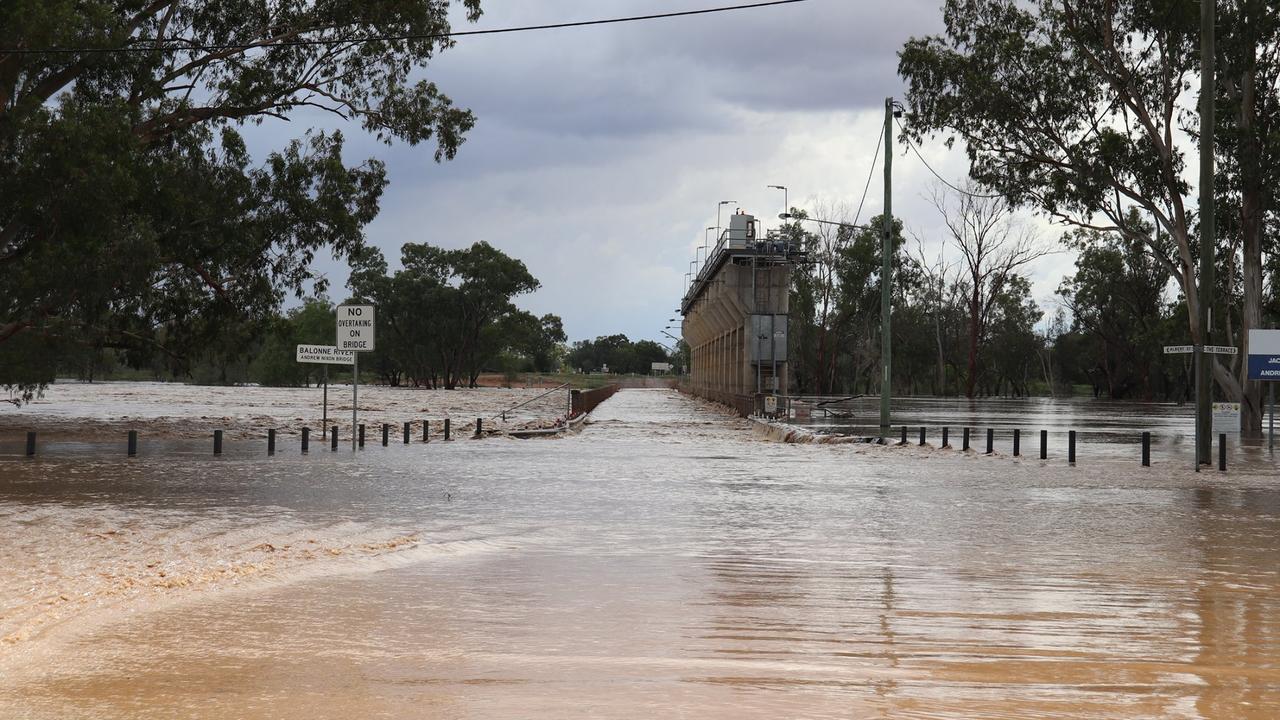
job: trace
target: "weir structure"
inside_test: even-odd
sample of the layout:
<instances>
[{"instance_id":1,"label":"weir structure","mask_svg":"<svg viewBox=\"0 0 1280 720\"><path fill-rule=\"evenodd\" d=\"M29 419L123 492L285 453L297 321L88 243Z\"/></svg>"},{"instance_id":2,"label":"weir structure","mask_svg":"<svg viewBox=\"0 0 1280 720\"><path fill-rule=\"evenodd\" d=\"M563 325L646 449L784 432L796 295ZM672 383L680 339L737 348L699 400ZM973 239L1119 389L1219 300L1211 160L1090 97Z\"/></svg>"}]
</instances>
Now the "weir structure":
<instances>
[{"instance_id":1,"label":"weir structure","mask_svg":"<svg viewBox=\"0 0 1280 720\"><path fill-rule=\"evenodd\" d=\"M681 300L682 333L691 353L689 390L694 394L735 408L741 414L780 414L785 410L790 380L788 357L788 322L791 265L806 259L802 249L773 232L761 238L756 218L740 211L730 216L729 227L723 231Z\"/></svg>"}]
</instances>

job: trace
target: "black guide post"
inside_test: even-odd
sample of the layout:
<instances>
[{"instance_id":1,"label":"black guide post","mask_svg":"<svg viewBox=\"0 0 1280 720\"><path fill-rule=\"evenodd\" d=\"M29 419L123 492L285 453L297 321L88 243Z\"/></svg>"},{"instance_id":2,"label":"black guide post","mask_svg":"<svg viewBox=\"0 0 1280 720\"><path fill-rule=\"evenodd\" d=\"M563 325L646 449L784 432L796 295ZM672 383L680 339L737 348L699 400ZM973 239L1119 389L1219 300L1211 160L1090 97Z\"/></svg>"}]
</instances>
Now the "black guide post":
<instances>
[{"instance_id":1,"label":"black guide post","mask_svg":"<svg viewBox=\"0 0 1280 720\"><path fill-rule=\"evenodd\" d=\"M422 438L424 443L429 441L429 420L422 420Z\"/></svg>"},{"instance_id":2,"label":"black guide post","mask_svg":"<svg viewBox=\"0 0 1280 720\"><path fill-rule=\"evenodd\" d=\"M128 456L132 457L137 455L138 443L138 436L136 430L130 430L128 433Z\"/></svg>"},{"instance_id":3,"label":"black guide post","mask_svg":"<svg viewBox=\"0 0 1280 720\"><path fill-rule=\"evenodd\" d=\"M901 429L901 440L899 444L905 445L907 442L907 438L908 428L904 425Z\"/></svg>"},{"instance_id":4,"label":"black guide post","mask_svg":"<svg viewBox=\"0 0 1280 720\"><path fill-rule=\"evenodd\" d=\"M1013 432L1013 453L1014 457L1020 456L1020 429L1015 429Z\"/></svg>"},{"instance_id":5,"label":"black guide post","mask_svg":"<svg viewBox=\"0 0 1280 720\"><path fill-rule=\"evenodd\" d=\"M1150 456L1151 436L1151 432L1143 432L1142 437L1142 448L1141 463L1143 467L1150 467Z\"/></svg>"},{"instance_id":6,"label":"black guide post","mask_svg":"<svg viewBox=\"0 0 1280 720\"><path fill-rule=\"evenodd\" d=\"M276 429L268 429L268 455L275 455L276 443Z\"/></svg>"},{"instance_id":7,"label":"black guide post","mask_svg":"<svg viewBox=\"0 0 1280 720\"><path fill-rule=\"evenodd\" d=\"M26 445L26 454L28 457L36 455L36 432L32 431L27 432Z\"/></svg>"},{"instance_id":8,"label":"black guide post","mask_svg":"<svg viewBox=\"0 0 1280 720\"><path fill-rule=\"evenodd\" d=\"M451 438L451 421L448 417L444 421L444 440L448 442Z\"/></svg>"},{"instance_id":9,"label":"black guide post","mask_svg":"<svg viewBox=\"0 0 1280 720\"><path fill-rule=\"evenodd\" d=\"M945 426L942 430L942 440L941 447L945 448L949 447L949 442L948 440L949 428Z\"/></svg>"},{"instance_id":10,"label":"black guide post","mask_svg":"<svg viewBox=\"0 0 1280 720\"><path fill-rule=\"evenodd\" d=\"M223 445L223 432L220 428L214 431L213 444L213 451L216 456L222 453Z\"/></svg>"},{"instance_id":11,"label":"black guide post","mask_svg":"<svg viewBox=\"0 0 1280 720\"><path fill-rule=\"evenodd\" d=\"M411 422L407 421L403 423L403 444L410 444Z\"/></svg>"},{"instance_id":12,"label":"black guide post","mask_svg":"<svg viewBox=\"0 0 1280 720\"><path fill-rule=\"evenodd\" d=\"M1219 457L1218 468L1221 472L1226 470L1227 442L1225 433L1219 433Z\"/></svg>"},{"instance_id":13,"label":"black guide post","mask_svg":"<svg viewBox=\"0 0 1280 720\"><path fill-rule=\"evenodd\" d=\"M331 450L336 451L338 446L338 441L339 427L335 424L331 429Z\"/></svg>"},{"instance_id":14,"label":"black guide post","mask_svg":"<svg viewBox=\"0 0 1280 720\"><path fill-rule=\"evenodd\" d=\"M358 425L358 446L363 449L365 442L365 432L366 428L365 424L362 423Z\"/></svg>"},{"instance_id":15,"label":"black guide post","mask_svg":"<svg viewBox=\"0 0 1280 720\"><path fill-rule=\"evenodd\" d=\"M382 446L386 447L389 443L389 424L383 422L382 427Z\"/></svg>"},{"instance_id":16,"label":"black guide post","mask_svg":"<svg viewBox=\"0 0 1280 720\"><path fill-rule=\"evenodd\" d=\"M963 428L962 447L962 451L968 451L970 448L970 428L967 427Z\"/></svg>"},{"instance_id":17,"label":"black guide post","mask_svg":"<svg viewBox=\"0 0 1280 720\"><path fill-rule=\"evenodd\" d=\"M923 447L926 443L926 428L922 426L919 430L919 445Z\"/></svg>"},{"instance_id":18,"label":"black guide post","mask_svg":"<svg viewBox=\"0 0 1280 720\"><path fill-rule=\"evenodd\" d=\"M477 417L475 433L475 437L477 438L481 437L482 433L482 419Z\"/></svg>"},{"instance_id":19,"label":"black guide post","mask_svg":"<svg viewBox=\"0 0 1280 720\"><path fill-rule=\"evenodd\" d=\"M1041 460L1047 459L1047 430L1040 430L1040 452L1039 456Z\"/></svg>"},{"instance_id":20,"label":"black guide post","mask_svg":"<svg viewBox=\"0 0 1280 720\"><path fill-rule=\"evenodd\" d=\"M994 448L994 433L993 429L988 428L986 432L986 445L985 454L993 454Z\"/></svg>"},{"instance_id":21,"label":"black guide post","mask_svg":"<svg viewBox=\"0 0 1280 720\"><path fill-rule=\"evenodd\" d=\"M1070 430L1068 436L1068 461L1070 465L1074 465L1076 462L1076 431Z\"/></svg>"},{"instance_id":22,"label":"black guide post","mask_svg":"<svg viewBox=\"0 0 1280 720\"><path fill-rule=\"evenodd\" d=\"M309 453L310 427L303 427L301 433L301 453Z\"/></svg>"}]
</instances>

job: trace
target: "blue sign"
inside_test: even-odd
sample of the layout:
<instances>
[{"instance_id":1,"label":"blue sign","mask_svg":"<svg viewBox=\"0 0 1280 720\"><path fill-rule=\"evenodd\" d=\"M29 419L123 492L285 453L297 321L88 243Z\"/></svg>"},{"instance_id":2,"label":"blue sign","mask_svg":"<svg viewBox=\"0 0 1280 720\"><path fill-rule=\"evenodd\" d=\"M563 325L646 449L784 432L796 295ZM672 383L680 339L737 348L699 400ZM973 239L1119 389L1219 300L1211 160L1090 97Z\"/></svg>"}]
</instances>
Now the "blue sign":
<instances>
[{"instance_id":1,"label":"blue sign","mask_svg":"<svg viewBox=\"0 0 1280 720\"><path fill-rule=\"evenodd\" d=\"M1248 379L1257 380L1280 381L1280 355L1272 354L1263 355L1259 354L1249 354L1248 359Z\"/></svg>"}]
</instances>

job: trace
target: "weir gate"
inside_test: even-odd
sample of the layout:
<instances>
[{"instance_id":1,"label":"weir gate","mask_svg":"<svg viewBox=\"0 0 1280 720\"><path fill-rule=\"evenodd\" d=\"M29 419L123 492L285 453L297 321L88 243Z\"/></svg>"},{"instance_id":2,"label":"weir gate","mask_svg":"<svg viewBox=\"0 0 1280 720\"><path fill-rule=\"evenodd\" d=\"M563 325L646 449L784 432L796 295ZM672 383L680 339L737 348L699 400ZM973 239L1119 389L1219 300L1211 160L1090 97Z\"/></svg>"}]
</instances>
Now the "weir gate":
<instances>
[{"instance_id":1,"label":"weir gate","mask_svg":"<svg viewBox=\"0 0 1280 720\"><path fill-rule=\"evenodd\" d=\"M788 323L791 265L806 259L802 249L773 232L760 238L756 217L740 212L730 216L730 221L681 301L682 335L691 350L690 389L696 395L734 407L741 414L780 412L785 406L785 397L789 394Z\"/></svg>"}]
</instances>

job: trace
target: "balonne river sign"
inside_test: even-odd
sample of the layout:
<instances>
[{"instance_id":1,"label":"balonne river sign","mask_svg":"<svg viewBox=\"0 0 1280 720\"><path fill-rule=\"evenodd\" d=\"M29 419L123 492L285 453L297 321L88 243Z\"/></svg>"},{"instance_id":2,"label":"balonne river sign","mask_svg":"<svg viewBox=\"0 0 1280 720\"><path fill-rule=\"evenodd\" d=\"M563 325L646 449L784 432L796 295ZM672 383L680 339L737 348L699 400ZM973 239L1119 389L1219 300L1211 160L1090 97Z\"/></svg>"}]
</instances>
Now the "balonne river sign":
<instances>
[{"instance_id":1,"label":"balonne river sign","mask_svg":"<svg viewBox=\"0 0 1280 720\"><path fill-rule=\"evenodd\" d=\"M322 345L314 345L298 344L296 351L296 361L300 363L332 364L353 365L355 353L350 351L343 351L334 346Z\"/></svg>"},{"instance_id":2,"label":"balonne river sign","mask_svg":"<svg viewBox=\"0 0 1280 720\"><path fill-rule=\"evenodd\" d=\"M296 361L301 363L324 364L323 387L323 394L322 433L327 432L328 423L327 412L327 396L328 364L353 365L355 362L355 353L350 351L343 351L334 346L297 344L296 349Z\"/></svg>"}]
</instances>

